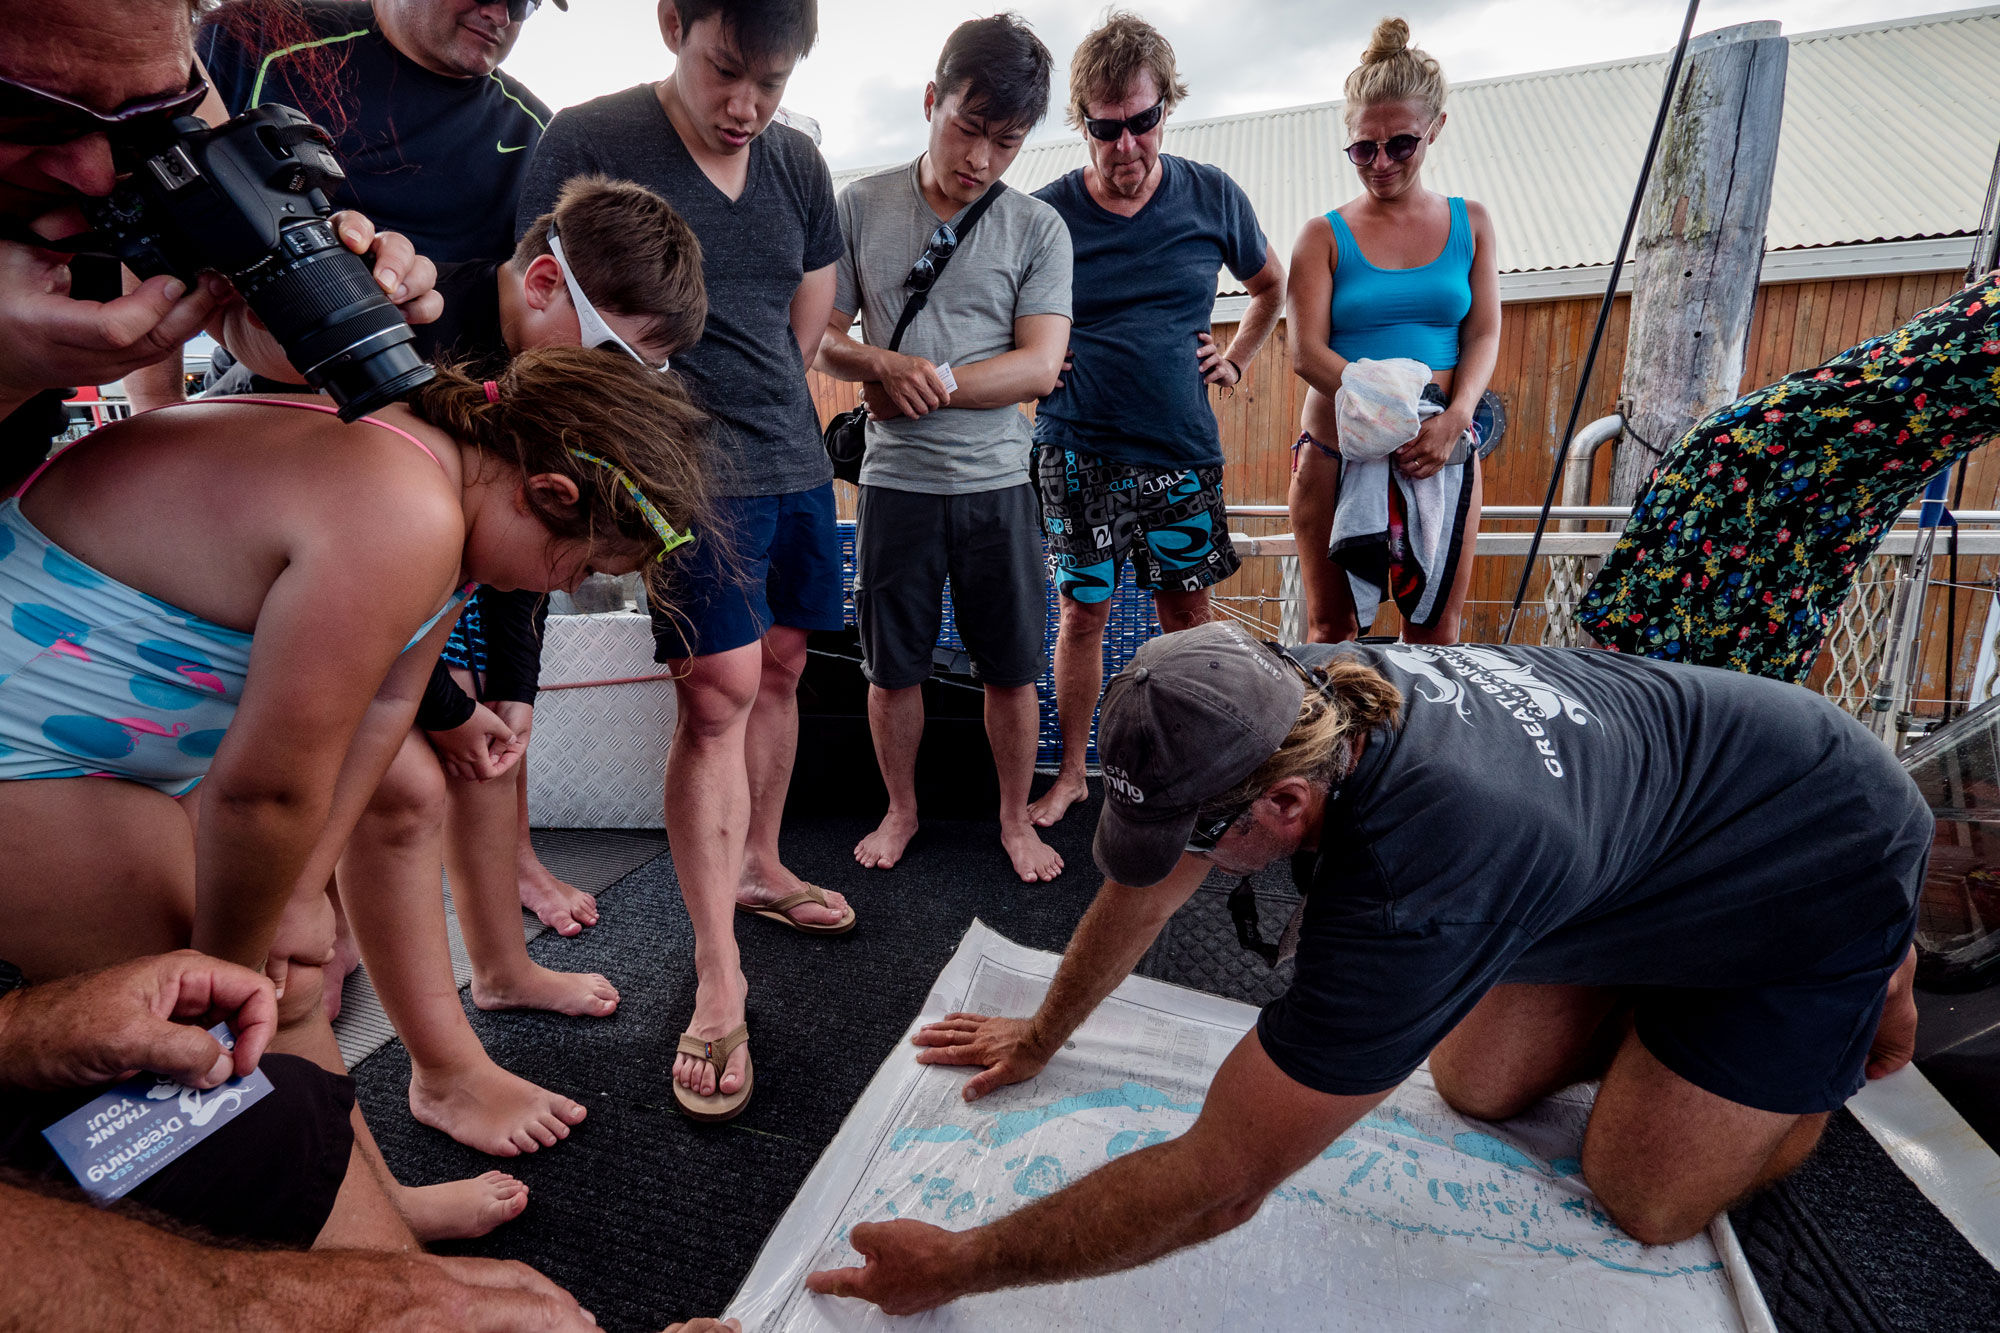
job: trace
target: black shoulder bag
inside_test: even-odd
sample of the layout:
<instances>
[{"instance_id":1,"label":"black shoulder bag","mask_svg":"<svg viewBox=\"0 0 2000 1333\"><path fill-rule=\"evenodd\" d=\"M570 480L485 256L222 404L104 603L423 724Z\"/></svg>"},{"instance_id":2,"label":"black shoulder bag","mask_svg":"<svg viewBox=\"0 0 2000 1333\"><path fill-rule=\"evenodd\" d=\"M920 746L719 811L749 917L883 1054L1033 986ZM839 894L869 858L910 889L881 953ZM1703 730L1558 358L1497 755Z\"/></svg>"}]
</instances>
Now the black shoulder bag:
<instances>
[{"instance_id":1,"label":"black shoulder bag","mask_svg":"<svg viewBox=\"0 0 2000 1333\"><path fill-rule=\"evenodd\" d=\"M949 260L977 221L1007 187L997 181L966 213L955 229L950 223L940 223L904 283L912 289L886 350L896 352L910 324L927 303L931 292ZM823 429L823 443L836 477L857 485L865 453L867 408L859 406L835 415Z\"/></svg>"}]
</instances>

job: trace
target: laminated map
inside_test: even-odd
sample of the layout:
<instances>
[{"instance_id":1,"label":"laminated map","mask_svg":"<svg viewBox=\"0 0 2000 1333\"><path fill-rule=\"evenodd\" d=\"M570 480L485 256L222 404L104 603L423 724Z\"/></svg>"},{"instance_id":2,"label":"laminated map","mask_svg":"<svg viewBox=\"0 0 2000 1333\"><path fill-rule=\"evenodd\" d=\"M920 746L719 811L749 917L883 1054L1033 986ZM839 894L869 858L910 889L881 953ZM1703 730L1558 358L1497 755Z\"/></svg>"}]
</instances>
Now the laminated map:
<instances>
[{"instance_id":1,"label":"laminated map","mask_svg":"<svg viewBox=\"0 0 2000 1333\"><path fill-rule=\"evenodd\" d=\"M1127 1333L1227 1327L1380 1330L1764 1330L1772 1326L1725 1219L1687 1243L1641 1247L1610 1221L1581 1178L1578 1156L1591 1092L1575 1088L1502 1125L1466 1119L1444 1105L1424 1069L1275 1192L1245 1226L1130 1273L974 1296L920 1316L892 1320L864 1301L813 1295L802 1287L806 1272L860 1262L846 1238L856 1222L911 1218L955 1230L982 1224L1059 1189L1108 1161L1182 1133L1194 1122L1215 1069L1255 1022L1254 1007L1135 976L1120 986L1038 1077L966 1104L959 1093L971 1070L918 1064L907 1042L889 1056L779 1224L729 1309L750 1333L817 1330L1055 1328ZM1019 947L976 922L933 988L917 1026L956 1011L1024 1016L1033 1012L1059 959Z\"/></svg>"}]
</instances>

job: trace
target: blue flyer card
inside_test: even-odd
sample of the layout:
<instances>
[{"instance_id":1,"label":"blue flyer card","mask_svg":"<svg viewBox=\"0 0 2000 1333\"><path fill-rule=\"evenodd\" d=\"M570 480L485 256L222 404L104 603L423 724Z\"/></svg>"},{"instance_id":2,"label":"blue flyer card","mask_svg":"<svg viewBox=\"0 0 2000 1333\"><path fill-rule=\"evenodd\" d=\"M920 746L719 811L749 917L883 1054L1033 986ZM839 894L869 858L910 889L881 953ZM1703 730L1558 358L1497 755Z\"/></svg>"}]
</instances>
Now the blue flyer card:
<instances>
[{"instance_id":1,"label":"blue flyer card","mask_svg":"<svg viewBox=\"0 0 2000 1333\"><path fill-rule=\"evenodd\" d=\"M268 1076L258 1069L246 1077L229 1081L211 1090L198 1090L154 1074L144 1074L117 1085L41 1132L87 1192L104 1201L118 1199L214 1133L273 1090ZM224 1023L208 1030L227 1049L234 1049L234 1036Z\"/></svg>"}]
</instances>

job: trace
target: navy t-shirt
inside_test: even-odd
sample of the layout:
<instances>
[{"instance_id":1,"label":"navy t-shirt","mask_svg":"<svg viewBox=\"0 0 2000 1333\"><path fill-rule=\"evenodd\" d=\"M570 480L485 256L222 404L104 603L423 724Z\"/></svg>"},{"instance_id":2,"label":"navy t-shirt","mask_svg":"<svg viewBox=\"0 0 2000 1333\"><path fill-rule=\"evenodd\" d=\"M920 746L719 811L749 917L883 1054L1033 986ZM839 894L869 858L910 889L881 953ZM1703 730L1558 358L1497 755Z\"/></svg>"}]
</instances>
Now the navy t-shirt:
<instances>
[{"instance_id":1,"label":"navy t-shirt","mask_svg":"<svg viewBox=\"0 0 2000 1333\"><path fill-rule=\"evenodd\" d=\"M833 265L844 249L829 170L809 136L775 122L748 145L747 184L733 201L713 184L688 152L650 85L642 85L561 111L540 143L518 213L520 230L553 207L563 184L577 175L596 173L640 183L664 197L697 234L701 248L709 315L700 341L673 357L673 366L712 418L727 472L716 479L716 491L723 496L768 496L814 489L833 480L805 373L817 341L803 354L790 326L790 306L805 274Z\"/></svg>"},{"instance_id":2,"label":"navy t-shirt","mask_svg":"<svg viewBox=\"0 0 2000 1333\"><path fill-rule=\"evenodd\" d=\"M1211 330L1219 270L1224 267L1246 282L1265 266L1268 248L1247 195L1219 168L1162 153L1160 183L1146 206L1130 219L1106 210L1091 198L1079 168L1034 193L1055 208L1069 227L1073 248L1072 366L1060 388L1038 406L1034 438L1133 465L1178 468L1219 466L1223 461L1218 429L1197 361L1196 334Z\"/></svg>"},{"instance_id":3,"label":"navy t-shirt","mask_svg":"<svg viewBox=\"0 0 2000 1333\"><path fill-rule=\"evenodd\" d=\"M304 0L299 10L318 41L280 45L287 34L263 35L250 50L214 18L201 30L196 49L209 76L232 115L272 102L294 106L328 129L348 180L333 195L336 206L358 208L380 229L399 231L435 263L506 258L513 251L516 206L539 135L552 116L547 106L503 71L475 79L436 74L404 56L383 35L367 2Z\"/></svg>"},{"instance_id":4,"label":"navy t-shirt","mask_svg":"<svg viewBox=\"0 0 2000 1333\"><path fill-rule=\"evenodd\" d=\"M1918 790L1882 743L1825 699L1795 685L1718 669L1666 664L1602 651L1463 645L1452 647L1342 645L1298 652L1350 654L1381 670L1405 695L1403 727L1371 735L1355 771L1328 805L1308 895L1293 987L1263 1012L1257 1029L1266 1052L1289 1078L1329 1094L1368 1095L1397 1085L1498 982L1705 988L1753 986L1801 974L1865 934L1910 917L1935 824Z\"/></svg>"}]
</instances>

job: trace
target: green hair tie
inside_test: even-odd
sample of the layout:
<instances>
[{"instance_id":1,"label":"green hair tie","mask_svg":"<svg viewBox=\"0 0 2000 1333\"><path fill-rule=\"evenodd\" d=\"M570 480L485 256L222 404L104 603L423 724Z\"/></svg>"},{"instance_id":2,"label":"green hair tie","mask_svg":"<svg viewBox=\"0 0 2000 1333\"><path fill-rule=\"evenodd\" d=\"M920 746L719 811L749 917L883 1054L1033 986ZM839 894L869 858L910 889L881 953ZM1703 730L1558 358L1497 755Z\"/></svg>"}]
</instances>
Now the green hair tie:
<instances>
[{"instance_id":1,"label":"green hair tie","mask_svg":"<svg viewBox=\"0 0 2000 1333\"><path fill-rule=\"evenodd\" d=\"M607 470L630 496L649 525L663 541L663 547L657 559L663 561L668 553L694 539L693 532L681 533L674 529L657 507L621 469L602 457L577 448L572 448L568 451L576 458L593 463Z\"/></svg>"}]
</instances>

